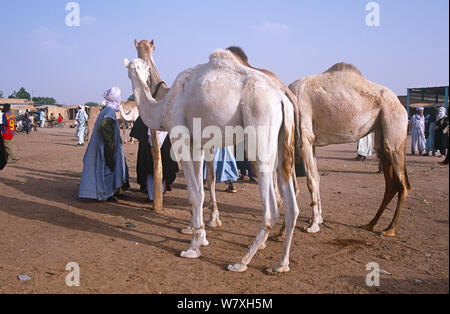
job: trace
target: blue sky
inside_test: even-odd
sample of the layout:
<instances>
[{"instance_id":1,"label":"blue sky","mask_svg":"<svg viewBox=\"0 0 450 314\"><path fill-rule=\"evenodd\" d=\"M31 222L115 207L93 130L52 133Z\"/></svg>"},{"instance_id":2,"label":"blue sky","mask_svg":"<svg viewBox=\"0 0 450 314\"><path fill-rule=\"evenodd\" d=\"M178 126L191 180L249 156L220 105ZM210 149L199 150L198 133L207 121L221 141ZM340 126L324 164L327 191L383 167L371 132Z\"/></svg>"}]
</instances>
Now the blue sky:
<instances>
[{"instance_id":1,"label":"blue sky","mask_svg":"<svg viewBox=\"0 0 450 314\"><path fill-rule=\"evenodd\" d=\"M394 0L376 1L380 8L380 27L368 27L365 22L368 11L364 10L369 1L353 0L281 0L277 1L255 0L166 0L162 1L144 0L79 0L81 23L80 27L67 27L65 5L71 1L55 0L1 0L0 8L0 88L6 96L23 86L35 96L49 96L64 104L81 104L91 101L101 102L103 90L115 85L122 89L123 98L127 98L132 92L126 69L122 65L122 58L136 58L133 39L154 39L156 43L155 62L162 78L171 86L177 74L189 67L207 62L209 54L216 49L236 45L243 47L253 66L269 69L277 74L287 85L304 76L322 72L337 62L345 61L356 65L368 79L391 88L397 94L405 94L408 87L440 86L449 84L449 0Z\"/></svg>"}]
</instances>

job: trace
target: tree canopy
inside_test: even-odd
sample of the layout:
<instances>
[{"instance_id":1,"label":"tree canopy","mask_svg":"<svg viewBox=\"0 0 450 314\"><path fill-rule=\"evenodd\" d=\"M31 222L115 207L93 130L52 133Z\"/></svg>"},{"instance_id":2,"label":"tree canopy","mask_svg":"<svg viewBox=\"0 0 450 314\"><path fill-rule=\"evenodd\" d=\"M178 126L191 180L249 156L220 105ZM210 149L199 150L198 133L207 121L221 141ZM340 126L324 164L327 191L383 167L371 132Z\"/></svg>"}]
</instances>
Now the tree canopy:
<instances>
[{"instance_id":1,"label":"tree canopy","mask_svg":"<svg viewBox=\"0 0 450 314\"><path fill-rule=\"evenodd\" d=\"M7 98L12 99L22 99L31 100L31 97L30 93L27 92L24 87L22 87L18 90L20 91L15 91Z\"/></svg>"},{"instance_id":2,"label":"tree canopy","mask_svg":"<svg viewBox=\"0 0 450 314\"><path fill-rule=\"evenodd\" d=\"M56 100L52 97L33 97L32 99L36 106L49 105L56 105Z\"/></svg>"},{"instance_id":3,"label":"tree canopy","mask_svg":"<svg viewBox=\"0 0 450 314\"><path fill-rule=\"evenodd\" d=\"M83 106L90 107L95 107L99 106L99 104L95 102L88 102Z\"/></svg>"},{"instance_id":4,"label":"tree canopy","mask_svg":"<svg viewBox=\"0 0 450 314\"><path fill-rule=\"evenodd\" d=\"M133 94L129 96L127 100L128 101L135 101L135 98L134 94Z\"/></svg>"}]
</instances>

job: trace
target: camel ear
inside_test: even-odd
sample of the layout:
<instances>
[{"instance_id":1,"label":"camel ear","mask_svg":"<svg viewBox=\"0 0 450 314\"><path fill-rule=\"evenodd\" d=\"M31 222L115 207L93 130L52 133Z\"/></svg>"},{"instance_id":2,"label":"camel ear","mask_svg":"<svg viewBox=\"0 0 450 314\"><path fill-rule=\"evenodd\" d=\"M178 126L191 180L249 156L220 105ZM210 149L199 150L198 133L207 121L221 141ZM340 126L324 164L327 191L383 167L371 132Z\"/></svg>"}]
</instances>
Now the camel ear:
<instances>
[{"instance_id":1,"label":"camel ear","mask_svg":"<svg viewBox=\"0 0 450 314\"><path fill-rule=\"evenodd\" d=\"M128 68L128 67L130 63L130 61L126 58L124 58L123 61L124 66Z\"/></svg>"},{"instance_id":2,"label":"camel ear","mask_svg":"<svg viewBox=\"0 0 450 314\"><path fill-rule=\"evenodd\" d=\"M134 43L136 48L140 47L139 46L139 44L137 40L135 38Z\"/></svg>"},{"instance_id":3,"label":"camel ear","mask_svg":"<svg viewBox=\"0 0 450 314\"><path fill-rule=\"evenodd\" d=\"M153 38L151 42L150 41L150 45L154 50L155 47Z\"/></svg>"}]
</instances>

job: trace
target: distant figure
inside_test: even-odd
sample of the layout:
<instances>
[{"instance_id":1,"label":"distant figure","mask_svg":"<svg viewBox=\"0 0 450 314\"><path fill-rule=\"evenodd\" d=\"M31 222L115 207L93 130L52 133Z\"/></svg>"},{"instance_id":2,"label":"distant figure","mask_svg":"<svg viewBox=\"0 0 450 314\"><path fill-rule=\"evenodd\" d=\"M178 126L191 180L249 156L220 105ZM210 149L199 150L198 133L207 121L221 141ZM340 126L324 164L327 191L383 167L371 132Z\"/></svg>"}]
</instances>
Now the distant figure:
<instances>
[{"instance_id":1,"label":"distant figure","mask_svg":"<svg viewBox=\"0 0 450 314\"><path fill-rule=\"evenodd\" d=\"M428 115L427 114L428 119L426 119L425 131L426 143L424 156L429 156L430 154L436 156L437 151L434 147L435 130L436 120L437 116L435 111L433 110L432 114Z\"/></svg>"},{"instance_id":2,"label":"distant figure","mask_svg":"<svg viewBox=\"0 0 450 314\"><path fill-rule=\"evenodd\" d=\"M11 109L11 104L5 104L3 108L2 126L1 131L4 142L4 148L8 156L8 163L16 163L19 159L15 155L13 150L12 141L15 134L15 117Z\"/></svg>"},{"instance_id":3,"label":"distant figure","mask_svg":"<svg viewBox=\"0 0 450 314\"><path fill-rule=\"evenodd\" d=\"M214 154L214 166L216 177L216 183L220 183L224 182L227 184L227 188L225 191L229 193L236 193L237 191L233 184L239 179L237 166L235 157L232 152L230 147L222 147L224 148L215 149ZM207 169L205 163L204 168L204 180L206 180L206 175Z\"/></svg>"},{"instance_id":4,"label":"distant figure","mask_svg":"<svg viewBox=\"0 0 450 314\"><path fill-rule=\"evenodd\" d=\"M367 157L372 156L373 152L373 134L371 133L366 136L362 138L358 141L357 150L357 157L354 159L362 161L366 160Z\"/></svg>"},{"instance_id":5,"label":"distant figure","mask_svg":"<svg viewBox=\"0 0 450 314\"><path fill-rule=\"evenodd\" d=\"M45 114L44 110L40 110L39 115L40 124L40 128L44 128L45 124Z\"/></svg>"},{"instance_id":6,"label":"distant figure","mask_svg":"<svg viewBox=\"0 0 450 314\"><path fill-rule=\"evenodd\" d=\"M446 150L448 147L448 140L449 142L448 133L449 120L446 113L446 109L443 107L439 107L437 116L436 120L435 131L435 139L434 148L440 152L441 156L445 156L446 154Z\"/></svg>"},{"instance_id":7,"label":"distant figure","mask_svg":"<svg viewBox=\"0 0 450 314\"><path fill-rule=\"evenodd\" d=\"M63 128L63 123L62 125L63 119L63 118L61 114L62 113L59 113L58 122L58 128Z\"/></svg>"},{"instance_id":8,"label":"distant figure","mask_svg":"<svg viewBox=\"0 0 450 314\"><path fill-rule=\"evenodd\" d=\"M417 113L411 118L411 122L412 130L411 128L412 141L411 152L413 156L418 150L421 155L423 151L425 151L426 142L425 137L425 118L423 114L424 108L420 107L416 109Z\"/></svg>"},{"instance_id":9,"label":"distant figure","mask_svg":"<svg viewBox=\"0 0 450 314\"><path fill-rule=\"evenodd\" d=\"M240 174L239 179L240 180L244 181L249 180L255 182L256 182L256 176L254 173L249 161L248 160L245 151L245 141L235 145L235 154L237 166ZM238 149L242 149L243 146L244 148L244 160L238 160L242 158L238 156L237 155Z\"/></svg>"},{"instance_id":10,"label":"distant figure","mask_svg":"<svg viewBox=\"0 0 450 314\"><path fill-rule=\"evenodd\" d=\"M26 112L23 119L23 124L27 135L29 135L31 128L32 122L28 112Z\"/></svg>"},{"instance_id":11,"label":"distant figure","mask_svg":"<svg viewBox=\"0 0 450 314\"><path fill-rule=\"evenodd\" d=\"M80 109L77 115L77 128L78 142L77 146L84 146L85 138L85 128L88 120L88 116L85 110L85 106L80 106Z\"/></svg>"},{"instance_id":12,"label":"distant figure","mask_svg":"<svg viewBox=\"0 0 450 314\"><path fill-rule=\"evenodd\" d=\"M72 126L76 129L75 132L74 136L77 140L78 138L78 123L77 121L79 116L79 112L81 107L79 105L77 108L76 114L74 120L74 126Z\"/></svg>"},{"instance_id":13,"label":"distant figure","mask_svg":"<svg viewBox=\"0 0 450 314\"><path fill-rule=\"evenodd\" d=\"M149 199L153 201L153 188L154 180L153 176L154 172L153 165L153 158L151 152L151 148L152 144L151 139L151 135L149 135L149 128L145 125L139 116L134 124L129 136L135 138L139 141L136 171L137 173L137 181L140 186L140 192L148 192ZM163 185L163 191L171 191L171 184L176 180L176 175L179 170L177 162L172 160L171 155L171 144L170 139L166 132L158 132L158 136L161 147L161 154L163 177L164 184Z\"/></svg>"},{"instance_id":14,"label":"distant figure","mask_svg":"<svg viewBox=\"0 0 450 314\"><path fill-rule=\"evenodd\" d=\"M7 163L8 156L5 149L3 137L1 135L0 137L0 170L4 169Z\"/></svg>"},{"instance_id":15,"label":"distant figure","mask_svg":"<svg viewBox=\"0 0 450 314\"><path fill-rule=\"evenodd\" d=\"M120 112L120 88L114 87L103 94L107 102L105 107L100 113L95 123L93 132L83 160L83 169L79 192L79 198L115 201L114 197L123 194L125 190L129 188L128 175L128 169L124 155L119 126L116 117L116 112Z\"/></svg>"}]
</instances>

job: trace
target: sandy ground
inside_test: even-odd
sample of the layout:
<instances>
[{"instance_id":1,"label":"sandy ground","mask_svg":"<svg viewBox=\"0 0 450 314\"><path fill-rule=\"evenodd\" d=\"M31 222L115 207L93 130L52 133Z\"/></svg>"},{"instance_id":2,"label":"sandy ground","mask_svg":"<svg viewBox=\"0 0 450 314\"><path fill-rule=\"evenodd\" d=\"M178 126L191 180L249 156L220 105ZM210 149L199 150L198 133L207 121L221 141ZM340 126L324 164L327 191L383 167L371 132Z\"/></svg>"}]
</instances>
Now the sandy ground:
<instances>
[{"instance_id":1,"label":"sandy ground","mask_svg":"<svg viewBox=\"0 0 450 314\"><path fill-rule=\"evenodd\" d=\"M261 219L261 205L256 185L248 182L237 182L238 194L226 194L224 184L219 184L217 194L223 225L219 230L207 229L210 246L202 249L202 257L197 260L181 259L178 254L189 246L190 236L180 234L179 230L187 224L190 216L184 177L180 174L172 191L165 195L165 212L155 214L138 189L135 170L137 145L126 145L126 157L129 165L132 189L117 203L103 203L77 199L84 148L76 147L72 129L42 129L29 135L19 134L14 138L15 150L21 160L0 172L0 293L279 293L283 294L312 293L449 293L449 169L436 164L443 158L408 156L408 169L413 189L406 203L395 238L387 238L358 228L374 216L383 196L384 178L376 173L377 163L374 157L364 162L354 161L356 144L340 145L318 149L318 163L322 179L321 186L325 223L320 233L312 235L301 232L311 214L308 205L310 201L304 178L298 179L301 190L298 200L301 211L294 236L291 254L291 272L280 275L267 275L265 269L278 261L282 248L281 242L269 241L266 249L257 253L246 273L233 273L226 270L228 264L239 261L256 235ZM367 287L366 282L366 264L374 262L390 274L381 274L380 287ZM67 287L66 281L68 262L78 262L81 272L80 287ZM388 226L395 206L393 201L381 220L378 231ZM17 280L20 273L32 278L28 281ZM137 228L126 227L125 222L132 222ZM206 210L205 219L210 216Z\"/></svg>"}]
</instances>

